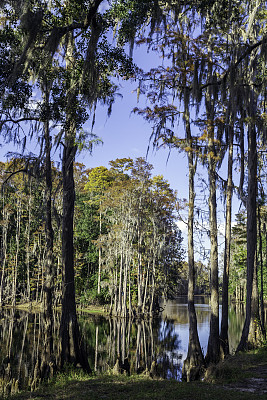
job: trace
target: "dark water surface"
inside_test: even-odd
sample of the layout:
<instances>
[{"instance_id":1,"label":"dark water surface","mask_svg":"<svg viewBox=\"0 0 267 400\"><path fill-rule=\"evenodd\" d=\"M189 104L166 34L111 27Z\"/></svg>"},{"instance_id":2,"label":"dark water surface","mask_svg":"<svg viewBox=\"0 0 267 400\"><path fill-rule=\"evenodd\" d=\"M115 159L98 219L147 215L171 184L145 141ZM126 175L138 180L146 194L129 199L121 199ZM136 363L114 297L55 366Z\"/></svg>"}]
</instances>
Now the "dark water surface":
<instances>
[{"instance_id":1,"label":"dark water surface","mask_svg":"<svg viewBox=\"0 0 267 400\"><path fill-rule=\"evenodd\" d=\"M181 379L181 373L182 365L187 353L189 325L186 298L179 298L178 300L161 303L163 310L155 320L132 321L120 319L90 315L82 312L79 316L82 334L85 342L91 368L99 372L107 371L113 368L119 355L123 361L127 357L131 372L143 372L150 371L153 360L157 362L157 373L163 378L170 378ZM38 385L40 372L42 368L42 362L44 343L44 322L42 314L9 309L5 309L0 312L0 384L2 393L14 392L19 388L26 387L33 388ZM196 308L200 341L204 354L206 351L209 332L210 310L208 299L199 296L196 300ZM229 311L229 328L230 350L235 350L240 338L244 320L244 310L242 305L231 305ZM54 320L54 358L58 359L59 313Z\"/></svg>"}]
</instances>

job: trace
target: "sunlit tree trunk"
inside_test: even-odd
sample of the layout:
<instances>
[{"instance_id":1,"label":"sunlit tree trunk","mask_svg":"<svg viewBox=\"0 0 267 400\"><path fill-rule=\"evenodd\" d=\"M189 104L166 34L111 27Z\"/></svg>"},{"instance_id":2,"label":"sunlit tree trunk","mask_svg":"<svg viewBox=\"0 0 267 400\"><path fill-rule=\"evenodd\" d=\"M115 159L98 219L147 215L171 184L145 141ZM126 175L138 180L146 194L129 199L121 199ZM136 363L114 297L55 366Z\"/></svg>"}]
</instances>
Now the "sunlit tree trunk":
<instances>
[{"instance_id":1,"label":"sunlit tree trunk","mask_svg":"<svg viewBox=\"0 0 267 400\"><path fill-rule=\"evenodd\" d=\"M144 295L142 308L142 312L144 315L146 306L147 298L148 285L149 275L149 261L148 261L146 277L145 282Z\"/></svg>"},{"instance_id":2,"label":"sunlit tree trunk","mask_svg":"<svg viewBox=\"0 0 267 400\"><path fill-rule=\"evenodd\" d=\"M122 316L125 318L127 315L127 306L126 302L127 298L127 287L128 269L128 257L129 256L125 255L124 263L123 280L123 289L122 306Z\"/></svg>"},{"instance_id":3,"label":"sunlit tree trunk","mask_svg":"<svg viewBox=\"0 0 267 400\"><path fill-rule=\"evenodd\" d=\"M138 314L140 314L141 313L143 296L143 270L142 266L141 247L142 240L141 236L140 227L138 230L138 270L137 274L138 288Z\"/></svg>"},{"instance_id":4,"label":"sunlit tree trunk","mask_svg":"<svg viewBox=\"0 0 267 400\"><path fill-rule=\"evenodd\" d=\"M220 348L219 339L219 302L218 279L218 262L217 221L216 187L216 153L214 139L214 104L211 96L210 89L208 89L206 95L207 124L208 138L208 168L209 190L209 216L210 248L210 274L211 278L210 282L211 290L211 306L210 329L206 359L206 363L217 363L219 359L219 352Z\"/></svg>"},{"instance_id":5,"label":"sunlit tree trunk","mask_svg":"<svg viewBox=\"0 0 267 400\"><path fill-rule=\"evenodd\" d=\"M122 308L122 284L123 268L124 258L122 248L121 250L120 265L119 280L118 297L118 303L116 313L119 316L121 316Z\"/></svg>"},{"instance_id":6,"label":"sunlit tree trunk","mask_svg":"<svg viewBox=\"0 0 267 400\"><path fill-rule=\"evenodd\" d=\"M2 231L2 235L1 246L2 244L1 253L1 261L2 269L1 273L0 290L0 306L4 305L3 294L4 286L6 270L7 250L7 234L8 230L9 218L10 215L4 201L5 197L4 190L3 188L3 203L2 207L3 218Z\"/></svg>"},{"instance_id":7,"label":"sunlit tree trunk","mask_svg":"<svg viewBox=\"0 0 267 400\"><path fill-rule=\"evenodd\" d=\"M199 377L201 369L204 364L204 359L198 336L196 310L195 312L194 299L195 277L194 252L194 241L193 237L194 225L194 209L195 197L194 178L196 170L196 160L194 164L194 158L192 146L191 127L190 129L189 101L188 96L185 102L186 106L184 116L186 131L186 138L188 150L187 155L189 171L189 194L188 217L188 303L189 325L189 337L187 357L183 365L182 376L184 380L189 381L195 380Z\"/></svg>"},{"instance_id":8,"label":"sunlit tree trunk","mask_svg":"<svg viewBox=\"0 0 267 400\"><path fill-rule=\"evenodd\" d=\"M31 220L31 213L32 193L32 182L30 178L29 186L30 184L29 191L28 210L28 214L27 233L27 238L26 255L27 275L27 291L26 298L28 302L31 301L30 279L30 248Z\"/></svg>"},{"instance_id":9,"label":"sunlit tree trunk","mask_svg":"<svg viewBox=\"0 0 267 400\"><path fill-rule=\"evenodd\" d=\"M14 264L13 273L13 277L12 298L12 306L14 307L16 304L17 281L18 271L18 264L20 239L21 227L21 199L17 197L17 205L16 226L16 247Z\"/></svg>"},{"instance_id":10,"label":"sunlit tree trunk","mask_svg":"<svg viewBox=\"0 0 267 400\"><path fill-rule=\"evenodd\" d=\"M98 269L98 280L97 289L97 293L100 294L100 287L101 277L102 259L102 251L101 244L100 242L99 251ZM100 201L100 207L99 224L99 234L101 238L102 230L102 221L101 204L101 199Z\"/></svg>"},{"instance_id":11,"label":"sunlit tree trunk","mask_svg":"<svg viewBox=\"0 0 267 400\"><path fill-rule=\"evenodd\" d=\"M131 297L131 269L130 267L132 263L132 260L129 260L128 273L128 304L129 316L130 320L132 316L132 306L131 302L132 304Z\"/></svg>"},{"instance_id":12,"label":"sunlit tree trunk","mask_svg":"<svg viewBox=\"0 0 267 400\"><path fill-rule=\"evenodd\" d=\"M261 321L262 333L265 340L266 338L265 322L264 307L264 283L263 262L263 251L262 238L261 223L261 219L260 206L258 206L258 226L259 246L259 255L260 275L260 311ZM264 226L265 228L265 223Z\"/></svg>"},{"instance_id":13,"label":"sunlit tree trunk","mask_svg":"<svg viewBox=\"0 0 267 400\"><path fill-rule=\"evenodd\" d=\"M151 282L151 296L150 307L150 311L149 312L151 317L153 315L153 311L155 296L155 282L156 262L155 257L153 257L152 264Z\"/></svg>"}]
</instances>

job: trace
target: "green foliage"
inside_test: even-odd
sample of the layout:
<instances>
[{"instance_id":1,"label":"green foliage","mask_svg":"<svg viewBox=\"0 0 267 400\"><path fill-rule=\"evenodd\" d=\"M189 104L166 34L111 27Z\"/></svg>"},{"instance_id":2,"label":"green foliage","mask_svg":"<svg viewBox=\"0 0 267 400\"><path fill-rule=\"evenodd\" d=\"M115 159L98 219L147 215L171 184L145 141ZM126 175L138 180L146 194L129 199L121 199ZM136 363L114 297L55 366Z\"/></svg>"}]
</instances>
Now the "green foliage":
<instances>
[{"instance_id":1,"label":"green foliage","mask_svg":"<svg viewBox=\"0 0 267 400\"><path fill-rule=\"evenodd\" d=\"M108 288L102 289L100 293L97 293L97 280L95 280L95 286L93 286L89 289L83 291L79 296L79 303L84 307L88 306L86 305L102 306L109 303L110 301L110 295L107 289Z\"/></svg>"},{"instance_id":2,"label":"green foliage","mask_svg":"<svg viewBox=\"0 0 267 400\"><path fill-rule=\"evenodd\" d=\"M244 210L236 215L236 222L232 229L231 258L231 262L229 282L229 292L234 298L238 298L240 291L244 294L246 285L247 253L247 241L246 218L245 212ZM263 294L265 299L267 295L266 275L267 273L266 264L266 238L263 229L261 228L262 243L263 263ZM261 260L259 252L257 255L257 264L258 282L259 292L261 289L261 275L260 266ZM262 217L261 224L263 226L264 222L264 207ZM258 252L259 250L259 236L258 238L257 244L258 246ZM244 295L243 295L241 300L245 300Z\"/></svg>"},{"instance_id":3,"label":"green foliage","mask_svg":"<svg viewBox=\"0 0 267 400\"><path fill-rule=\"evenodd\" d=\"M155 297L161 294L174 295L176 284L179 280L179 268L183 255L181 244L182 240L181 233L175 225L176 217L175 212L176 196L162 176L151 177L152 166L140 158L136 160L124 159L111 162L114 179L112 186L108 187L104 193L101 204L101 212L105 216L107 232L101 236L98 242L102 246L104 267L109 277L109 281L114 285L110 295L114 297L122 284L118 271L124 264L124 278L128 281L126 289L130 291L131 301L133 305L140 301L140 289L144 296L146 289L147 297L142 301L149 307L150 297L155 289ZM140 281L147 282L146 287L140 288ZM127 272L128 268L130 279ZM127 303L129 298L127 294Z\"/></svg>"},{"instance_id":4,"label":"green foliage","mask_svg":"<svg viewBox=\"0 0 267 400\"><path fill-rule=\"evenodd\" d=\"M238 300L243 300L244 300L244 294L241 299L240 298L240 287L243 293L245 289L246 277L246 267L247 255L246 232L246 218L244 210L236 215L236 223L232 229L231 254L231 263L229 281L229 293L233 296Z\"/></svg>"}]
</instances>

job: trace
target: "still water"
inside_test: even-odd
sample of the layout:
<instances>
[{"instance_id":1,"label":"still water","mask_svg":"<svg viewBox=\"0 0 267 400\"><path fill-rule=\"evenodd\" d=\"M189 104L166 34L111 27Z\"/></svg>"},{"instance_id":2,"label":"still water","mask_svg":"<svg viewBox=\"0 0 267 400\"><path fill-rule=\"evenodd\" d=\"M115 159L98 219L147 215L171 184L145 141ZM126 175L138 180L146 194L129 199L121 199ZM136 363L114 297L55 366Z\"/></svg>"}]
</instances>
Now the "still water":
<instances>
[{"instance_id":1,"label":"still water","mask_svg":"<svg viewBox=\"0 0 267 400\"><path fill-rule=\"evenodd\" d=\"M163 310L155 320L132 321L91 315L82 312L79 316L82 336L83 336L92 370L99 372L109 371L113 368L119 355L122 360L127 359L129 363L131 372L145 373L150 370L154 360L157 364L157 374L163 378L172 378L180 380L183 361L186 357L188 342L188 331L189 325L186 298L180 298L174 301L169 301L161 304ZM0 386L9 386L7 390L15 392L18 387L32 387L38 384L38 372L42 367L42 361L44 322L41 314L15 310L7 309L0 312ZM196 309L200 342L205 354L207 346L209 332L210 310L208 299L199 296L196 300ZM239 341L244 320L244 310L242 306L231 305L229 311L229 337L231 350L235 349ZM54 321L54 357L58 359L59 315L56 315Z\"/></svg>"}]
</instances>

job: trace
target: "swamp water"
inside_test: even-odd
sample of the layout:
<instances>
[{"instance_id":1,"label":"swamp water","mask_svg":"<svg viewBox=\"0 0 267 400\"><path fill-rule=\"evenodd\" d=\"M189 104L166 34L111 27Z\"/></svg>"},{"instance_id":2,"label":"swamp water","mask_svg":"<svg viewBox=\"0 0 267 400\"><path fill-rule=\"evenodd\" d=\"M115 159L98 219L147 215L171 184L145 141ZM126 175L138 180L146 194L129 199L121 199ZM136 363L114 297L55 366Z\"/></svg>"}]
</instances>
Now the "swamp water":
<instances>
[{"instance_id":1,"label":"swamp water","mask_svg":"<svg viewBox=\"0 0 267 400\"><path fill-rule=\"evenodd\" d=\"M131 321L127 320L91 315L82 312L79 316L81 331L85 344L91 368L97 372L106 372L113 369L119 354L122 360L126 359L131 372L141 372L150 371L153 361L157 361L157 374L163 378L172 378L180 380L183 361L187 353L189 325L186 298L181 298L161 304L163 310L156 319L150 320ZM0 311L0 395L15 392L20 388L29 388L33 389L38 385L42 372L42 361L45 356L44 351L44 330L45 324L42 314L10 309ZM203 297L196 297L196 309L200 342L205 354L207 346L209 333L210 307L207 300ZM231 351L235 349L239 341L244 321L244 310L242 306L231 305L229 311L229 337ZM54 318L54 360L59 359L58 349L60 317L58 313Z\"/></svg>"}]
</instances>

